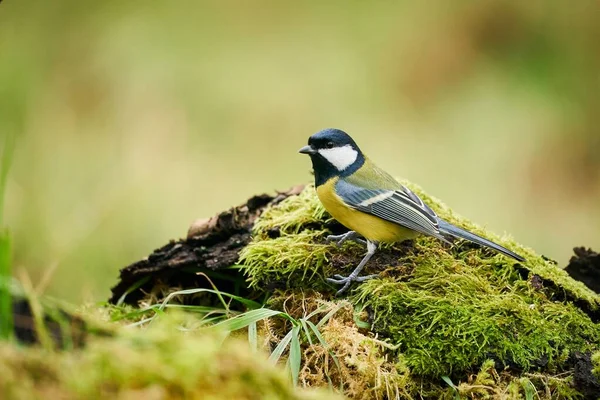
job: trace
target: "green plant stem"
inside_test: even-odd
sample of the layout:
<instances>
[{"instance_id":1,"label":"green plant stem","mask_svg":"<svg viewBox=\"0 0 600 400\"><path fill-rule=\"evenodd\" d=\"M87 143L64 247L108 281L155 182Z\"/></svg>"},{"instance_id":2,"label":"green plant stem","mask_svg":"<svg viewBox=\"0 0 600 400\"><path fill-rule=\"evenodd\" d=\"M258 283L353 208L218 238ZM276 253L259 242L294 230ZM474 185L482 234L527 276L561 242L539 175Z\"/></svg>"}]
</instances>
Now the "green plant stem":
<instances>
[{"instance_id":1,"label":"green plant stem","mask_svg":"<svg viewBox=\"0 0 600 400\"><path fill-rule=\"evenodd\" d=\"M10 339L13 332L12 297L10 289L11 267L10 263L11 261L10 252L11 247L9 231L5 230L6 231L0 231L0 339Z\"/></svg>"},{"instance_id":2,"label":"green plant stem","mask_svg":"<svg viewBox=\"0 0 600 400\"><path fill-rule=\"evenodd\" d=\"M0 162L0 339L8 339L12 336L13 328L12 303L12 295L10 289L10 280L12 275L11 266L11 248L10 235L7 229L3 229L3 209L6 185L8 174L12 160L14 145L14 135L9 133L6 137Z\"/></svg>"},{"instance_id":3,"label":"green plant stem","mask_svg":"<svg viewBox=\"0 0 600 400\"><path fill-rule=\"evenodd\" d=\"M3 226L3 210L5 194L6 185L8 174L12 161L13 154L15 141L14 134L8 133L6 137L2 152L2 157L0 161L0 228L4 227Z\"/></svg>"}]
</instances>

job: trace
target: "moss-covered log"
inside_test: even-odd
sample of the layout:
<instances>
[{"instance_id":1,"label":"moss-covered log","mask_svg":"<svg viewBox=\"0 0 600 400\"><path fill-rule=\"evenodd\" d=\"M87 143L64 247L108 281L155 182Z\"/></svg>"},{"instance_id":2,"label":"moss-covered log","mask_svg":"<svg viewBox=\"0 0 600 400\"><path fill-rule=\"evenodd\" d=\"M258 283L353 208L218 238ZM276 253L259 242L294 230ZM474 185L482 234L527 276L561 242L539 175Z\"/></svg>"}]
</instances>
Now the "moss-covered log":
<instances>
[{"instance_id":1,"label":"moss-covered log","mask_svg":"<svg viewBox=\"0 0 600 400\"><path fill-rule=\"evenodd\" d=\"M176 287L201 287L207 285L206 280L198 277L197 272L203 271L216 281L220 290L230 292L237 288L244 290L245 286L237 284L244 279L237 269L230 269L222 273L213 273L218 270L224 270L236 264L239 258L239 252L251 242L251 231L256 219L268 205L276 205L288 197L299 193L304 189L303 184L273 196L265 194L252 197L244 204L234 207L211 218L198 220L190 228L186 238L171 242L155 251L146 258L121 269L118 284L112 288L112 295L108 302L133 304L154 291Z\"/></svg>"},{"instance_id":2,"label":"moss-covered log","mask_svg":"<svg viewBox=\"0 0 600 400\"><path fill-rule=\"evenodd\" d=\"M232 290L229 280L253 295L272 293L270 303L285 309L302 309L296 302L310 302L317 293L320 301L335 303L349 300L357 312L350 320L332 318L330 323L349 327L357 320L363 328L353 335L344 330L331 330L329 339L348 351L377 337L386 341L372 356L373 360L388 360L359 367L351 355L337 354L354 373L341 378L345 393L355 397L360 393L379 393L374 388L381 384L374 376L381 376L383 365L395 365L393 369L386 368L386 390L404 395L451 396L456 392L468 396L514 397L525 393L533 387L541 397L600 396L600 387L593 372L592 354L600 350L600 296L551 261L507 236L494 235L455 213L441 202L410 183L404 182L433 208L442 218L492 240L526 257L526 262L520 263L473 244L460 241L449 247L432 238L421 237L413 241L382 248L367 266L365 273L378 273L379 277L353 287L346 300L333 298L336 289L324 280L328 276L351 271L365 251L359 244L349 243L340 248L325 241L326 235L344 230L322 209L312 187L283 194L276 200L264 196L257 207L243 206L222 214L199 235L170 244L144 260L124 269L121 274L122 281L113 290L112 302L127 294L126 301L133 303L166 286L181 288L207 284L190 278L193 274L219 271L217 286L222 291ZM309 370L311 376L321 376L306 382L325 385L333 373L314 371L314 364ZM222 223L218 221L236 221L236 215L243 223Z\"/></svg>"}]
</instances>

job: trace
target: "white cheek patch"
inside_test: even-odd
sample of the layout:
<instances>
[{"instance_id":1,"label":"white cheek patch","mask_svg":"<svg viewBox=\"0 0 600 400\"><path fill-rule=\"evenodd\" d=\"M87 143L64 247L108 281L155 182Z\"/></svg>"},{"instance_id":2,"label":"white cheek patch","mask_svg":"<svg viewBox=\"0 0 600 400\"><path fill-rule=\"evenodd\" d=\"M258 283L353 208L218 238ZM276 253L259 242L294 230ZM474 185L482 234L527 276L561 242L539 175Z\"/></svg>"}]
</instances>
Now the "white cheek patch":
<instances>
[{"instance_id":1,"label":"white cheek patch","mask_svg":"<svg viewBox=\"0 0 600 400\"><path fill-rule=\"evenodd\" d=\"M336 147L329 149L322 149L318 150L319 154L323 156L329 163L336 167L339 171L343 171L355 162L358 156L358 152L353 149L351 145L347 145L340 147Z\"/></svg>"}]
</instances>

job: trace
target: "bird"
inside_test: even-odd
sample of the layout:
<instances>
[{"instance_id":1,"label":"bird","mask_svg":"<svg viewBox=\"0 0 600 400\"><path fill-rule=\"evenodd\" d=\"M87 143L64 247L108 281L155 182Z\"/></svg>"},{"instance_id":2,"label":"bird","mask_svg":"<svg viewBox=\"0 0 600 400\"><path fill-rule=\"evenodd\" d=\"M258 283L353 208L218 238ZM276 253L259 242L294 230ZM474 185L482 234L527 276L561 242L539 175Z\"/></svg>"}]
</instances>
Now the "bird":
<instances>
[{"instance_id":1,"label":"bird","mask_svg":"<svg viewBox=\"0 0 600 400\"><path fill-rule=\"evenodd\" d=\"M375 165L370 159L366 157L353 139L345 132L339 129L323 129L309 137L308 145L301 148L298 153L310 155L314 174L316 193L321 203L333 218L350 230L345 234L327 236L327 242L336 242L338 246L349 240L366 244L367 252L358 265L348 276L336 275L326 279L330 283L343 286L335 294L340 295L348 289L353 281L359 283L376 277L377 275L358 276L376 251L380 243L398 243L423 235L431 236L449 244L455 238L463 239L497 251L520 262L526 261L523 257L496 243L454 225L438 216L420 197L389 174Z\"/></svg>"}]
</instances>

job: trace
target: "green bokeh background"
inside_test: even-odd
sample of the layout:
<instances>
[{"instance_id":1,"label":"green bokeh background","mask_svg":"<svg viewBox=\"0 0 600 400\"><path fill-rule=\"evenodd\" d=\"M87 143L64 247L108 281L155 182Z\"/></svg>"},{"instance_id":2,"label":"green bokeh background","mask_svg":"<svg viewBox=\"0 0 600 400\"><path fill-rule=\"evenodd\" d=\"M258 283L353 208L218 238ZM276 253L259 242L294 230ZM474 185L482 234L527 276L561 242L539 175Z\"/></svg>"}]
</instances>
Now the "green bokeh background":
<instances>
[{"instance_id":1,"label":"green bokeh background","mask_svg":"<svg viewBox=\"0 0 600 400\"><path fill-rule=\"evenodd\" d=\"M485 1L409 2L308 1L304 2L251 1L59 1L5 0L0 6L0 134L17 134L15 157L7 188L6 219L14 235L15 274L27 274L40 291L71 301L106 299L121 267L144 256L172 238L183 237L190 222L243 202L249 196L311 181L309 159L296 153L310 134L328 126L347 130L371 158L392 174L413 180L466 216L495 231L506 232L564 265L575 245L600 246L600 10L596 1L562 2Z\"/></svg>"}]
</instances>

